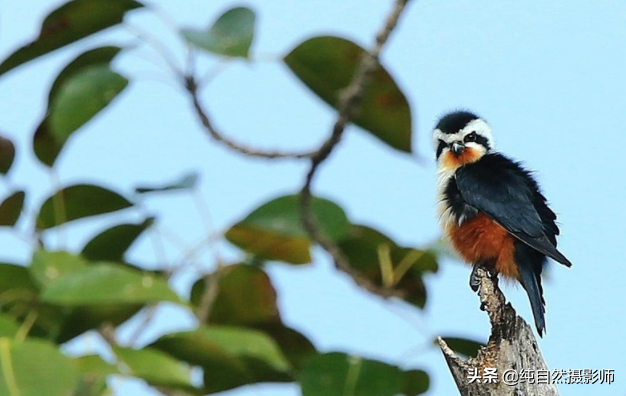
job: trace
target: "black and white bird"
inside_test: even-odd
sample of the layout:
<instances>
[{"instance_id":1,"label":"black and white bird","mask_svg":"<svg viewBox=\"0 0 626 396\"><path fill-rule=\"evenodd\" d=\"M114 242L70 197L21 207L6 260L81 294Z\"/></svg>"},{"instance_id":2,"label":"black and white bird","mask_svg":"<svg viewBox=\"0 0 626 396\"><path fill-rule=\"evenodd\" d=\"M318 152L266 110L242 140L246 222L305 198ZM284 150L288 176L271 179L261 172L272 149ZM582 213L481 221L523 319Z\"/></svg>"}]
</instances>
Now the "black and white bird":
<instances>
[{"instance_id":1,"label":"black and white bird","mask_svg":"<svg viewBox=\"0 0 626 396\"><path fill-rule=\"evenodd\" d=\"M528 294L537 330L540 336L545 332L545 303L541 281L541 274L548 257L570 268L571 262L557 250L556 237L559 233L555 214L548 206L546 200L533 176L517 162L495 151L495 144L491 128L483 119L468 111L456 111L441 117L433 133L433 140L438 166L438 210L444 235L463 259L474 266L470 280L471 287L476 291L479 287L475 271L479 265L491 271L519 281Z\"/></svg>"}]
</instances>

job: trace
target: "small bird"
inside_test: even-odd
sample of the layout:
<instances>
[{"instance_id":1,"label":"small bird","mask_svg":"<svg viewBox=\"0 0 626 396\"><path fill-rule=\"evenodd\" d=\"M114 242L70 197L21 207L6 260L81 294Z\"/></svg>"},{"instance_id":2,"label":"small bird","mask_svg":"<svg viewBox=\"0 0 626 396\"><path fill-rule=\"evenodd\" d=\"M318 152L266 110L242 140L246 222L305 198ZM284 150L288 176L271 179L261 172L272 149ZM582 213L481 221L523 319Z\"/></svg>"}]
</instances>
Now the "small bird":
<instances>
[{"instance_id":1,"label":"small bird","mask_svg":"<svg viewBox=\"0 0 626 396\"><path fill-rule=\"evenodd\" d=\"M542 337L545 330L545 303L541 281L541 273L548 257L570 268L571 263L557 248L556 236L561 232L555 222L557 216L548 206L546 200L532 174L517 162L495 151L495 144L491 129L485 120L470 112L455 110L440 119L433 133L433 140L438 166L438 210L444 235L463 259L474 266L470 278L470 286L477 292L479 285L476 269L481 266L495 276L499 274L519 281L528 294L538 334Z\"/></svg>"}]
</instances>

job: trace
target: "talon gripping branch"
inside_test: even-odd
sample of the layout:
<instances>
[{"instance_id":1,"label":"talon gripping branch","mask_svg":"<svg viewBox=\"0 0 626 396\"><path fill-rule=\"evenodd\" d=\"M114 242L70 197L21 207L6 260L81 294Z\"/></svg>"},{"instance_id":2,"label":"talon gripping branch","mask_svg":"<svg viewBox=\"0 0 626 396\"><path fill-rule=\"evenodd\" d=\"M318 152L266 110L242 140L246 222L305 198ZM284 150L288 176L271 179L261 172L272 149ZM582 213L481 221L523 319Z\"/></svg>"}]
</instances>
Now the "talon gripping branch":
<instances>
[{"instance_id":1,"label":"talon gripping branch","mask_svg":"<svg viewBox=\"0 0 626 396\"><path fill-rule=\"evenodd\" d=\"M518 163L494 151L494 141L490 126L484 120L469 112L461 111L451 113L441 118L433 133L433 140L438 164L439 184L438 209L444 234L462 258L474 266L469 284L475 292L479 286L476 276L476 268L481 265L493 273L518 280L527 292L538 332L541 337L545 329L545 305L541 283L541 273L548 257L570 268L571 262L556 249L559 230L555 222L557 215L549 208L533 176Z\"/></svg>"}]
</instances>

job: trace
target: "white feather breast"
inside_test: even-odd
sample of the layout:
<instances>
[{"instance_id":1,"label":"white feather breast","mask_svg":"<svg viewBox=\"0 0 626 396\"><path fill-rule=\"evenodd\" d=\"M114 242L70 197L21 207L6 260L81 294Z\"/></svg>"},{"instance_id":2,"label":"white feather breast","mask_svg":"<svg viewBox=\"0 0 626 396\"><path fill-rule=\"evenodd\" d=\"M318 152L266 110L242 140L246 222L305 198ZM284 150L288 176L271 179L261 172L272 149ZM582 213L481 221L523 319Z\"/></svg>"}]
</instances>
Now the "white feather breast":
<instances>
[{"instance_id":1,"label":"white feather breast","mask_svg":"<svg viewBox=\"0 0 626 396\"><path fill-rule=\"evenodd\" d=\"M438 182L437 205L437 210L439 217L440 226L444 232L444 236L448 236L449 229L454 226L456 222L455 216L453 215L452 210L447 201L445 195L445 189L450 179L454 176L455 170L440 166L438 170Z\"/></svg>"}]
</instances>

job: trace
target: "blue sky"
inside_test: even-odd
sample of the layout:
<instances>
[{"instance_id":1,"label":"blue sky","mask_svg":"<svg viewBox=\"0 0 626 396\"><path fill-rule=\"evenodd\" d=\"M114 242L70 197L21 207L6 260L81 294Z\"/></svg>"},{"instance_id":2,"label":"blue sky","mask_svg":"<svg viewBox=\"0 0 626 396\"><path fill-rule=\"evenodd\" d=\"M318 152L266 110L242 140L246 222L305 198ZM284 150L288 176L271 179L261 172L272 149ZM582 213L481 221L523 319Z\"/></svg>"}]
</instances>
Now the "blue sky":
<instances>
[{"instance_id":1,"label":"blue sky","mask_svg":"<svg viewBox=\"0 0 626 396\"><path fill-rule=\"evenodd\" d=\"M321 170L313 191L342 205L353 222L376 226L404 245L425 246L439 236L434 207L436 174L429 134L438 117L451 109L466 108L481 114L493 127L498 149L534 170L561 223L560 249L573 263L571 270L553 263L544 284L547 307L547 336L538 342L550 369L615 369L614 385L561 385L560 392L569 395L625 395L623 358L626 342L623 242L626 219L623 151L626 147L626 4L618 1L594 2L510 2L413 0L383 54L382 61L404 90L414 113L414 157L390 150L357 128L350 126L340 146ZM306 165L292 161L266 162L237 156L207 140L191 112L187 99L168 82L153 52L141 48L119 59L115 67L135 80L123 96L71 140L58 164L61 183L95 180L128 194L138 182L160 184L197 169L202 175L202 191L212 222L202 221L190 196L174 195L148 201L145 210L161 214L161 222L188 244L196 243L207 230L222 230L268 199L300 188ZM352 0L211 2L162 0L158 6L177 25L203 28L227 8L243 4L257 11L258 26L252 52L259 62L235 62L208 87L203 97L220 128L239 141L266 148L310 148L328 135L335 114L304 88L277 59L309 36L327 34L343 36L369 48L392 2ZM431 395L450 395L456 391L439 350L424 345L437 334L458 335L485 340L490 332L486 316L478 310L478 301L467 285L470 268L451 260L443 260L439 273L428 279L429 303L423 313L398 302L385 302L355 288L350 280L334 271L323 252L315 252L315 265L298 267L276 264L269 267L285 322L310 337L321 351L343 351L407 367L427 368L432 378ZM0 132L14 138L20 151L11 183L28 187L33 206L53 188L49 176L29 152L31 134L43 114L48 86L61 67L78 53L80 44L5 75L0 82ZM53 8L48 0L6 3L0 10L0 54L2 58L36 35L42 18ZM146 11L137 11L129 18L130 24L152 32L180 53L179 43L163 21ZM52 239L59 248L76 249L103 225L71 227ZM0 261L26 261L29 246L4 233L0 238ZM189 319L168 308L158 316L158 328L145 339L191 325ZM288 385L234 390L227 395L297 395L297 387ZM522 317L532 318L524 291L512 285L504 291ZM98 35L81 44L122 43L129 37L129 30ZM152 244L144 239L131 253L138 262L155 262ZM118 382L119 394L150 394L138 383ZM181 256L172 246L163 254L172 261ZM235 258L226 246L218 246L223 256ZM185 278L176 286L185 289Z\"/></svg>"}]
</instances>

